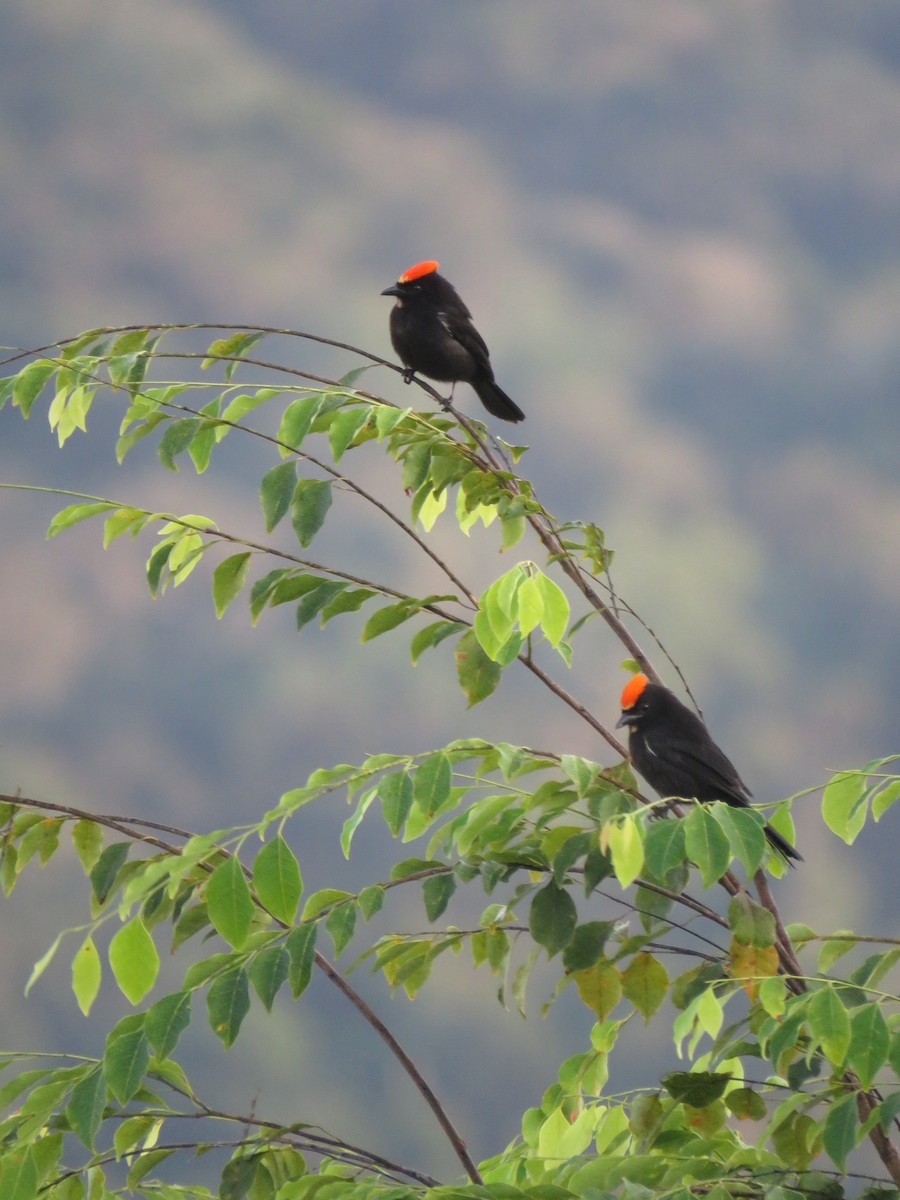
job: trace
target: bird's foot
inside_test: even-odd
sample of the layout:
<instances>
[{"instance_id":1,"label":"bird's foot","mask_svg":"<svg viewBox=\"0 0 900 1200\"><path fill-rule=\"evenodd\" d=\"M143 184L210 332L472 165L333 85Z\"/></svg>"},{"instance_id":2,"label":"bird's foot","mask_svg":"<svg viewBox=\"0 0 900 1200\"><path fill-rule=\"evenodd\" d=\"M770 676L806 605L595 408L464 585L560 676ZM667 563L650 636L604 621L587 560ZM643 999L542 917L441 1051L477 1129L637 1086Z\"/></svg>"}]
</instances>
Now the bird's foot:
<instances>
[{"instance_id":1,"label":"bird's foot","mask_svg":"<svg viewBox=\"0 0 900 1200\"><path fill-rule=\"evenodd\" d=\"M403 382L408 385L412 382L415 374L414 369L406 366L402 374Z\"/></svg>"}]
</instances>

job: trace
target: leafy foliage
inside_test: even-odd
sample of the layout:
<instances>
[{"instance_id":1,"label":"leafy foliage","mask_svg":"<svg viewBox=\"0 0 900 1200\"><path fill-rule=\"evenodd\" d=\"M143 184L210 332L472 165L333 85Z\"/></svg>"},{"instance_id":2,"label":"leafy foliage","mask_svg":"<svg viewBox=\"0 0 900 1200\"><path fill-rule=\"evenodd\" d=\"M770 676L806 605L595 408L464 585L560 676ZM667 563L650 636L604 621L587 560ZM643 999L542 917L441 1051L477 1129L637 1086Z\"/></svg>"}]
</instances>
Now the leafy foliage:
<instances>
[{"instance_id":1,"label":"leafy foliage","mask_svg":"<svg viewBox=\"0 0 900 1200\"><path fill-rule=\"evenodd\" d=\"M83 1013L91 1013L106 971L134 1010L108 1030L102 1058L62 1059L16 1051L0 1055L0 1189L12 1199L102 1200L112 1194L174 1197L213 1194L167 1182L182 1118L213 1117L234 1133L195 1146L225 1152L217 1192L222 1198L402 1197L427 1194L435 1200L561 1200L609 1196L840 1196L848 1157L868 1136L897 1191L888 1141L900 1110L900 1013L885 981L900 953L891 943L859 960L856 934L782 925L762 874L768 853L760 815L716 803L671 811L640 796L626 760L601 762L474 738L415 755L383 754L316 770L238 830L147 838L138 823L16 797L1 801L2 885L8 895L26 867L72 851L85 876L85 923L60 933L32 970L31 989L58 953L70 953L72 996ZM229 433L264 438L277 458L258 487L262 527L269 535L289 517L294 552L221 529L211 517L147 511L110 498L78 495L51 520L50 536L102 516L104 548L124 534L153 536L145 574L154 596L181 585L209 558L216 617L245 595L253 623L277 606L293 605L298 630L354 614L363 644L412 622L411 659L452 640L457 681L470 706L492 694L517 661L581 716L587 713L548 672L573 657L573 636L589 615L598 615L632 658L640 654L608 596L611 555L596 525L557 523L516 468L523 449L492 442L481 425L443 412L416 412L355 389L359 373L316 386L287 367L278 386L234 382L265 330L236 330L196 355L205 370L223 369L223 383L148 383L168 328L91 331L29 361L0 386L0 397L28 416L47 393L49 422L61 445L85 427L93 398L101 389L123 400L118 459L153 436L161 466L174 471L187 459L201 475ZM501 1002L529 1013L529 982L537 965L555 981L549 1005L568 988L585 1008L585 1043L523 1116L519 1137L477 1167L415 1066L393 1046L456 1150L469 1182L444 1184L307 1123L284 1125L220 1111L198 1097L175 1053L202 1013L226 1050L239 1038L250 1007L301 1001L316 969L366 1011L346 975L362 963L412 1000L427 985L440 957L493 974ZM421 595L304 557L348 491L401 528L442 574L447 591ZM305 806L341 796L349 806L339 843L348 857L362 822L380 821L394 839L418 849L354 893L328 886L309 893L290 835ZM451 500L457 526L465 535L496 524L504 552L530 534L535 547L476 595L425 540ZM822 819L849 843L868 820L885 818L900 790L890 758L836 774L823 790ZM669 1023L684 1068L626 1094L606 1092L620 1033L629 1021ZM397 517L338 466L369 442L395 465L411 502L408 518ZM194 953L175 991L156 995L161 954L190 942ZM416 932L369 933L377 913L392 926L398 898L411 895L423 913ZM276 436L245 423L262 405L280 405ZM481 890L481 918L464 926L451 921L462 900ZM572 592L589 611L572 621ZM744 873L756 882L757 898L738 879ZM615 737L586 714L613 749Z\"/></svg>"}]
</instances>

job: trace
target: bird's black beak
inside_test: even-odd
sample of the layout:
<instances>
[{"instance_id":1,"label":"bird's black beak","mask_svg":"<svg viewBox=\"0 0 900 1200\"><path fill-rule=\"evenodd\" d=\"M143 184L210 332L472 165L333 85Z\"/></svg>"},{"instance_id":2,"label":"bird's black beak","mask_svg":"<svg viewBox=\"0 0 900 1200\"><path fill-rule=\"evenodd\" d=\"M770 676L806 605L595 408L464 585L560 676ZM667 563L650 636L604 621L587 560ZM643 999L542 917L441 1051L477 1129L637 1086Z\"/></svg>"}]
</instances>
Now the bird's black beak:
<instances>
[{"instance_id":1,"label":"bird's black beak","mask_svg":"<svg viewBox=\"0 0 900 1200\"><path fill-rule=\"evenodd\" d=\"M637 719L636 714L629 712L623 712L615 727L617 729L634 724Z\"/></svg>"},{"instance_id":2,"label":"bird's black beak","mask_svg":"<svg viewBox=\"0 0 900 1200\"><path fill-rule=\"evenodd\" d=\"M395 284L383 290L380 294L384 296L391 296L398 297L402 294L399 285Z\"/></svg>"}]
</instances>

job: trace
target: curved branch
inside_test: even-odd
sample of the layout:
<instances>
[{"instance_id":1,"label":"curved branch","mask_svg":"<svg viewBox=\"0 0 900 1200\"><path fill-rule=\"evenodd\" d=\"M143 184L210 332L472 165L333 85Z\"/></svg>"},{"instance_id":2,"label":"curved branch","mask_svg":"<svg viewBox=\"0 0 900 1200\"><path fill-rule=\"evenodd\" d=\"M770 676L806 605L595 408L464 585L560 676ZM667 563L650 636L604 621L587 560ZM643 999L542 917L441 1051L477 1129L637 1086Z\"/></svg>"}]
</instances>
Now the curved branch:
<instances>
[{"instance_id":1,"label":"curved branch","mask_svg":"<svg viewBox=\"0 0 900 1200\"><path fill-rule=\"evenodd\" d=\"M454 1149L470 1180L479 1184L482 1178L460 1135L453 1125L436 1095L415 1064L385 1024L328 960L317 950L315 956L316 965L352 1004L386 1045L410 1078L432 1112ZM181 853L179 849L151 835L134 831L119 819L98 815L69 806L14 796L0 795L0 800L24 807L56 812L72 818L90 820L121 833L133 839L154 846L176 857ZM283 929L290 928L286 923L273 917ZM262 910L269 912L257 898L256 902Z\"/></svg>"}]
</instances>

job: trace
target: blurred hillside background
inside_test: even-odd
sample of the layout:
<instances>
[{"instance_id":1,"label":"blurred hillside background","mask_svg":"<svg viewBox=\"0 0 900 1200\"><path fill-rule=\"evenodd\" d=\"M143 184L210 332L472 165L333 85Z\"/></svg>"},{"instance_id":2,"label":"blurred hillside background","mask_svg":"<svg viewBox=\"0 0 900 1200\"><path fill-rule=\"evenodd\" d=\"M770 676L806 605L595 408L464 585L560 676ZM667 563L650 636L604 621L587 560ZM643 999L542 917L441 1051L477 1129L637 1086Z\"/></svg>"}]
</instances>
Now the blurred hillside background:
<instances>
[{"instance_id":1,"label":"blurred hillside background","mask_svg":"<svg viewBox=\"0 0 900 1200\"><path fill-rule=\"evenodd\" d=\"M154 321L256 322L320 333L390 356L384 287L417 258L438 257L490 344L498 380L526 411L524 469L557 516L598 522L616 553L614 582L684 669L714 731L760 799L775 799L900 748L900 10L894 0L735 0L714 6L697 0L418 0L243 3L239 0L0 0L0 289L4 346L33 347L96 325ZM100 528L87 525L46 544L44 527L64 500L0 491L0 593L0 782L2 790L207 830L250 818L321 764L358 760L374 750L416 751L474 734L604 758L588 726L514 670L491 700L467 713L445 647L408 668L398 632L359 650L352 618L297 637L283 609L252 629L240 603L218 624L201 577L153 602L142 577L149 539L100 552ZM198 1034L191 1063L220 1103L248 1104L258 1088L260 1115L312 1119L438 1175L456 1169L429 1116L352 1012L317 982L300 1010L281 1004L228 1054ZM514 1136L518 1109L541 1094L561 1056L583 1047L590 1015L568 996L542 1024L538 983L528 1024L489 1001L494 981L458 969L412 1004L355 977L445 1099L478 1157ZM211 516L236 534L260 535L256 482L274 459L235 436L205 478L163 472L147 442L118 469L112 451L120 411L92 411L91 434L58 450L41 403L27 425L9 408L0 417L0 482L58 486ZM22 986L62 920L81 920L83 885L54 861L52 877L28 878L1 910L3 1045L97 1050L69 994L65 952L25 1001ZM822 827L813 795L794 806L805 864L777 887L788 920L896 934L896 812L849 850ZM349 866L333 850L345 808L305 811L290 829L310 886L374 881L390 859L386 837L362 829ZM325 525L320 556L351 551L420 585L422 564L347 502ZM609 723L617 717L622 653L592 622L580 636L567 687ZM447 528L439 544L454 562L486 581L510 563L456 537ZM337 376L357 364L349 355L300 348L296 364ZM390 372L371 371L363 385L401 403L419 403ZM671 1056L671 1046L636 1046L636 1080L644 1053ZM481 417L476 399L461 386L459 406ZM384 475L393 507L404 510L401 488ZM125 1003L110 990L100 1001L115 1016Z\"/></svg>"}]
</instances>

